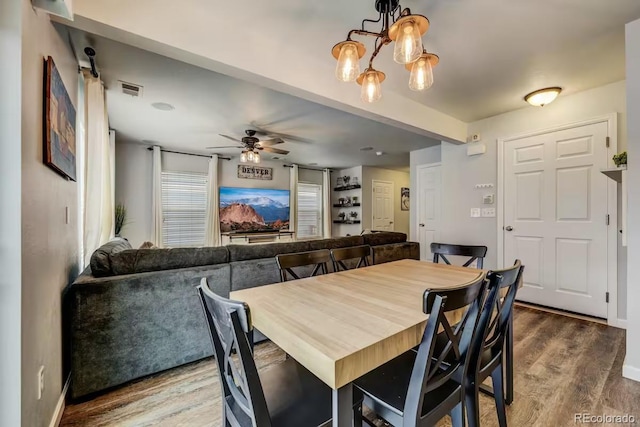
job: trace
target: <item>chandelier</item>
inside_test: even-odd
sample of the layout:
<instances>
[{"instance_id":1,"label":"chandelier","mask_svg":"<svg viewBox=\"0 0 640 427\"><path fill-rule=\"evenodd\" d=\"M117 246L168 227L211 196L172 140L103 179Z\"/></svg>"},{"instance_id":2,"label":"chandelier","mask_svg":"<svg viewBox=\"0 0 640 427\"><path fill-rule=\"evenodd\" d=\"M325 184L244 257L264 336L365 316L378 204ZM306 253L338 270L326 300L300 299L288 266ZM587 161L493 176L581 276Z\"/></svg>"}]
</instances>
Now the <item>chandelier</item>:
<instances>
[{"instance_id":1,"label":"chandelier","mask_svg":"<svg viewBox=\"0 0 640 427\"><path fill-rule=\"evenodd\" d=\"M387 77L384 73L373 68L373 61L383 47L394 42L394 61L405 66L410 73L409 86L411 90L420 91L428 89L433 83L433 68L439 63L439 57L426 51L423 46L421 36L426 33L429 27L429 20L423 15L412 14L408 8L403 9L397 0L375 0L375 7L379 14L378 20L366 19L362 21L360 29L354 29L349 32L346 40L335 45L332 50L332 54L337 61L336 76L341 82L357 82L361 87L361 97L363 101L371 103L381 99L381 83ZM361 74L359 61L365 54L366 50L364 44L351 38L354 35L368 36L375 37L374 50L369 60L368 66ZM369 31L364 28L367 23L372 25L381 24L380 32Z\"/></svg>"}]
</instances>

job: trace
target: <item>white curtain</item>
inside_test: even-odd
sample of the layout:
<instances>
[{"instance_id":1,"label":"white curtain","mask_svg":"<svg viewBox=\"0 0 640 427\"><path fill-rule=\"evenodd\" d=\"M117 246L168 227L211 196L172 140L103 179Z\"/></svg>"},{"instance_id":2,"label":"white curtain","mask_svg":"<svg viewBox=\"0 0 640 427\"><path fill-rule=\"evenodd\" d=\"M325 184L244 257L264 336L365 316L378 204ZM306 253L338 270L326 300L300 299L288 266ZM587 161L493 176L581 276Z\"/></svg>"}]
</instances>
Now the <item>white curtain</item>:
<instances>
[{"instance_id":1,"label":"white curtain","mask_svg":"<svg viewBox=\"0 0 640 427\"><path fill-rule=\"evenodd\" d=\"M298 165L293 164L290 168L290 220L289 229L294 232L297 238L297 210L298 188Z\"/></svg>"},{"instance_id":2,"label":"white curtain","mask_svg":"<svg viewBox=\"0 0 640 427\"><path fill-rule=\"evenodd\" d=\"M323 169L323 203L322 207L323 229L323 238L331 238L332 234L331 226L332 222L331 213L332 213L331 198L331 184L330 169Z\"/></svg>"},{"instance_id":3,"label":"white curtain","mask_svg":"<svg viewBox=\"0 0 640 427\"><path fill-rule=\"evenodd\" d=\"M84 190L84 261L87 266L93 252L100 246L110 240L114 235L114 211L115 133L109 134L108 120L104 87L99 78L95 78L89 74L85 74L85 132L86 138L84 170L85 183Z\"/></svg>"},{"instance_id":4,"label":"white curtain","mask_svg":"<svg viewBox=\"0 0 640 427\"><path fill-rule=\"evenodd\" d=\"M162 197L162 158L161 149L158 145L153 147L152 186L152 243L159 248L163 247L163 220Z\"/></svg>"},{"instance_id":5,"label":"white curtain","mask_svg":"<svg viewBox=\"0 0 640 427\"><path fill-rule=\"evenodd\" d=\"M218 176L218 154L213 154L209 162L208 175L207 202L206 233L205 238L205 246L221 246L221 240L220 232L219 209Z\"/></svg>"}]
</instances>

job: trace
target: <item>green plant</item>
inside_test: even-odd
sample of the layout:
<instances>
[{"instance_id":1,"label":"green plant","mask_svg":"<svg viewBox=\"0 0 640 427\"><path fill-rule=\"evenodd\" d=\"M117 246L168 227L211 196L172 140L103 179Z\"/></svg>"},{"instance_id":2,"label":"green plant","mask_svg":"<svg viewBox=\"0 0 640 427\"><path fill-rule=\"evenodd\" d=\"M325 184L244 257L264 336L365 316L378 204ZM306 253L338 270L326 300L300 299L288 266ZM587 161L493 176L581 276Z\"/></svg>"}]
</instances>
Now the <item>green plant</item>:
<instances>
[{"instance_id":1,"label":"green plant","mask_svg":"<svg viewBox=\"0 0 640 427\"><path fill-rule=\"evenodd\" d=\"M620 153L613 156L613 160L616 165L616 166L627 165L627 152L625 151Z\"/></svg>"},{"instance_id":2,"label":"green plant","mask_svg":"<svg viewBox=\"0 0 640 427\"><path fill-rule=\"evenodd\" d=\"M123 229L128 223L127 218L127 212L126 207L122 204L117 204L115 208L115 213L114 217L115 223L115 236L119 236Z\"/></svg>"}]
</instances>

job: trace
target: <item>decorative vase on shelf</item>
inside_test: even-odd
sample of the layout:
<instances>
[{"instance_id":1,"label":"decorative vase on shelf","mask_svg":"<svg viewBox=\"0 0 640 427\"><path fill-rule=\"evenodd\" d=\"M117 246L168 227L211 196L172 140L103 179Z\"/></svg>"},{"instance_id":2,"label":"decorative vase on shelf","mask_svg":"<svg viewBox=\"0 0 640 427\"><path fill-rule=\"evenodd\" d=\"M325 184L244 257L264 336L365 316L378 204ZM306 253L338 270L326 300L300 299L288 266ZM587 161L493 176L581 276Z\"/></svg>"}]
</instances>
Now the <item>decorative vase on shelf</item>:
<instances>
[{"instance_id":1,"label":"decorative vase on shelf","mask_svg":"<svg viewBox=\"0 0 640 427\"><path fill-rule=\"evenodd\" d=\"M344 186L343 179L342 177L338 177L337 180L337 185L336 183L337 188L340 188Z\"/></svg>"},{"instance_id":2,"label":"decorative vase on shelf","mask_svg":"<svg viewBox=\"0 0 640 427\"><path fill-rule=\"evenodd\" d=\"M352 180L352 185L355 186L359 186L358 178L357 177L353 177Z\"/></svg>"},{"instance_id":3,"label":"decorative vase on shelf","mask_svg":"<svg viewBox=\"0 0 640 427\"><path fill-rule=\"evenodd\" d=\"M338 216L341 221L344 221L346 216L347 215L343 212L340 212Z\"/></svg>"},{"instance_id":4,"label":"decorative vase on shelf","mask_svg":"<svg viewBox=\"0 0 640 427\"><path fill-rule=\"evenodd\" d=\"M354 196L350 199L352 199L352 203L355 204L359 203L358 202L358 198L359 200L358 196Z\"/></svg>"},{"instance_id":5,"label":"decorative vase on shelf","mask_svg":"<svg viewBox=\"0 0 640 427\"><path fill-rule=\"evenodd\" d=\"M344 185L345 187L350 185L350 178L351 180L350 176L344 176L343 179Z\"/></svg>"}]
</instances>

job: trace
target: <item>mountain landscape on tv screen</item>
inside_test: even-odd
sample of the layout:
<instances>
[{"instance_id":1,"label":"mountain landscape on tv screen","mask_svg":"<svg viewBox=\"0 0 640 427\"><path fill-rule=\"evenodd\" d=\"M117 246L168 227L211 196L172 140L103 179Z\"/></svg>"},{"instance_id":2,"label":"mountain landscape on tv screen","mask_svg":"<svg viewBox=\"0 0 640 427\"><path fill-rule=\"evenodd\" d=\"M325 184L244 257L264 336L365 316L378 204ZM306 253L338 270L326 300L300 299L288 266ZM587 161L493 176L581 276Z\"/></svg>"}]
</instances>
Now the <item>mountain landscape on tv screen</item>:
<instances>
[{"instance_id":1,"label":"mountain landscape on tv screen","mask_svg":"<svg viewBox=\"0 0 640 427\"><path fill-rule=\"evenodd\" d=\"M220 190L220 224L222 232L265 231L289 230L289 190L236 188L223 187Z\"/></svg>"}]
</instances>

